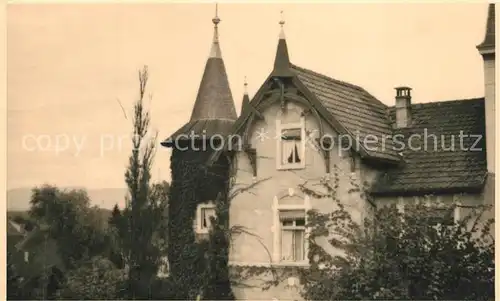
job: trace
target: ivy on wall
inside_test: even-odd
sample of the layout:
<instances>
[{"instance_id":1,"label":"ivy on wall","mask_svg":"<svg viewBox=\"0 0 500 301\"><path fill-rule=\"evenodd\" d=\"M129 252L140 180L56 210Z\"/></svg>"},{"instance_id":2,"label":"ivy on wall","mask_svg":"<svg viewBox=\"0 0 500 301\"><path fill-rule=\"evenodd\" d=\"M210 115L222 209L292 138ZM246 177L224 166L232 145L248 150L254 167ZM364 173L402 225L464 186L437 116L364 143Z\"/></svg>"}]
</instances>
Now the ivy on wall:
<instances>
[{"instance_id":1,"label":"ivy on wall","mask_svg":"<svg viewBox=\"0 0 500 301\"><path fill-rule=\"evenodd\" d=\"M169 239L168 254L170 265L170 275L176 289L171 297L175 299L192 300L197 298L215 300L229 300L235 299L229 282L228 263L229 241L227 231L229 224L229 203L228 198L230 163L227 156L221 156L217 162L212 167L208 168L205 163L211 154L209 151L182 151L174 148L171 158L172 183L170 192L169 215ZM212 222L213 227L209 234L208 239L197 240L193 225L198 205L208 201L215 201L216 207L216 218Z\"/></svg>"}]
</instances>

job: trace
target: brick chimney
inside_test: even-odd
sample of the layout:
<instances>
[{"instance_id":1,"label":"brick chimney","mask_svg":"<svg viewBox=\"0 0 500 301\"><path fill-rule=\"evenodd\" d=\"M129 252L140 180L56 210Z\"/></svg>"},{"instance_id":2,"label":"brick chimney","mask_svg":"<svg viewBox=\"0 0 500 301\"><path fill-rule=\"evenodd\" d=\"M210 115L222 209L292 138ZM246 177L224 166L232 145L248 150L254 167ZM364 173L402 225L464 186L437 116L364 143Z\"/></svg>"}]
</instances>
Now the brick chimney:
<instances>
[{"instance_id":1,"label":"brick chimney","mask_svg":"<svg viewBox=\"0 0 500 301\"><path fill-rule=\"evenodd\" d=\"M396 87L396 98L395 96L396 104L396 128L403 128L411 126L411 88L407 87Z\"/></svg>"},{"instance_id":2,"label":"brick chimney","mask_svg":"<svg viewBox=\"0 0 500 301\"><path fill-rule=\"evenodd\" d=\"M489 4L485 36L483 41L477 48L483 59L484 65L484 80L485 114L486 142L487 168L489 173L495 173L495 92L495 15L495 4Z\"/></svg>"}]
</instances>

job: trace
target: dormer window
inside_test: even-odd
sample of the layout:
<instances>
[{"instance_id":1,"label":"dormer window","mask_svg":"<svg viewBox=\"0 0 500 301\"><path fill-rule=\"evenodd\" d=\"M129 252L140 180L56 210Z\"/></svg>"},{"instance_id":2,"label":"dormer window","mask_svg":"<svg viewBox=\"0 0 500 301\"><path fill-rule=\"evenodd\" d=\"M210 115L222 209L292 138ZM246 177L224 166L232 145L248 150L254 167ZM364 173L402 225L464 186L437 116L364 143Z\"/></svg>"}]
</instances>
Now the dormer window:
<instances>
[{"instance_id":1,"label":"dormer window","mask_svg":"<svg viewBox=\"0 0 500 301\"><path fill-rule=\"evenodd\" d=\"M277 141L277 169L300 169L305 167L305 130L303 117L300 121L301 122L284 124L278 120L277 123Z\"/></svg>"}]
</instances>

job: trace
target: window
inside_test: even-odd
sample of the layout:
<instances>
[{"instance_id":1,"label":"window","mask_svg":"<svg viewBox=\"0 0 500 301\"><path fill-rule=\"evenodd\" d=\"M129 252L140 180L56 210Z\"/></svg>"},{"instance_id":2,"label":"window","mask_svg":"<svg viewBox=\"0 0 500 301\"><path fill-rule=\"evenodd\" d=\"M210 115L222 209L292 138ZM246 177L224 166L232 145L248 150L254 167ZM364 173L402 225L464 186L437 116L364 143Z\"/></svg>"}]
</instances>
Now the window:
<instances>
[{"instance_id":1,"label":"window","mask_svg":"<svg viewBox=\"0 0 500 301\"><path fill-rule=\"evenodd\" d=\"M282 142L282 152L281 161L282 165L295 164L300 164L301 162L302 153L300 152L301 146L301 129L290 129L286 130L282 130L281 136Z\"/></svg>"},{"instance_id":2,"label":"window","mask_svg":"<svg viewBox=\"0 0 500 301\"><path fill-rule=\"evenodd\" d=\"M24 254L24 260L27 264L29 260L29 252L25 251Z\"/></svg>"},{"instance_id":3,"label":"window","mask_svg":"<svg viewBox=\"0 0 500 301\"><path fill-rule=\"evenodd\" d=\"M450 208L443 208L433 207L429 210L429 214L428 219L430 224L435 226L440 225L447 226L451 226L454 224L455 220L455 216L454 212L455 211Z\"/></svg>"},{"instance_id":4,"label":"window","mask_svg":"<svg viewBox=\"0 0 500 301\"><path fill-rule=\"evenodd\" d=\"M160 263L158 271L158 277L163 278L168 277L169 275L169 270L168 257L166 256L162 256L160 259Z\"/></svg>"},{"instance_id":5,"label":"window","mask_svg":"<svg viewBox=\"0 0 500 301\"><path fill-rule=\"evenodd\" d=\"M305 240L306 242L305 233L305 210L279 210L279 217L281 229L280 245L281 243L281 261L288 262L300 262L305 260Z\"/></svg>"},{"instance_id":6,"label":"window","mask_svg":"<svg viewBox=\"0 0 500 301\"><path fill-rule=\"evenodd\" d=\"M196 224L196 228L198 233L208 233L209 230L211 226L211 219L216 217L216 214L215 205L211 203L207 204L202 204L198 205Z\"/></svg>"},{"instance_id":7,"label":"window","mask_svg":"<svg viewBox=\"0 0 500 301\"><path fill-rule=\"evenodd\" d=\"M277 120L278 143L277 148L278 149L277 156L278 169L296 169L305 167L305 136L304 121L301 117L301 122L290 124L281 124L279 120Z\"/></svg>"},{"instance_id":8,"label":"window","mask_svg":"<svg viewBox=\"0 0 500 301\"><path fill-rule=\"evenodd\" d=\"M451 226L460 219L459 215L460 211L459 210L460 208L456 206L458 204L453 205L453 200L451 196L426 196L424 197L414 197L414 201L415 205L422 204L426 207L425 213L425 217L428 223L433 226ZM404 210L404 199L400 197L398 207L402 210Z\"/></svg>"}]
</instances>

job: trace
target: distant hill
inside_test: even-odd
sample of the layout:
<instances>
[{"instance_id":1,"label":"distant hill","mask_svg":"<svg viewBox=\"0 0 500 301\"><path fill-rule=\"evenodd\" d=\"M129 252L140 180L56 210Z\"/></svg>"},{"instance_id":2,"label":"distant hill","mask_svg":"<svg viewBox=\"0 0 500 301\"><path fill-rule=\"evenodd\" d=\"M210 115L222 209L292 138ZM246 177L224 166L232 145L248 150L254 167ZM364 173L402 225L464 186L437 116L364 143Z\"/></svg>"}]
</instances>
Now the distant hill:
<instances>
[{"instance_id":1,"label":"distant hill","mask_svg":"<svg viewBox=\"0 0 500 301\"><path fill-rule=\"evenodd\" d=\"M127 188L104 188L102 189L86 189L90 199L92 200L91 205L96 205L105 209L112 209L115 204L118 204L122 209L125 203L125 196L127 192ZM31 188L15 188L7 191L7 211L23 211L28 210L30 206L29 204L31 196ZM82 189L82 187L66 187L63 189Z\"/></svg>"}]
</instances>

